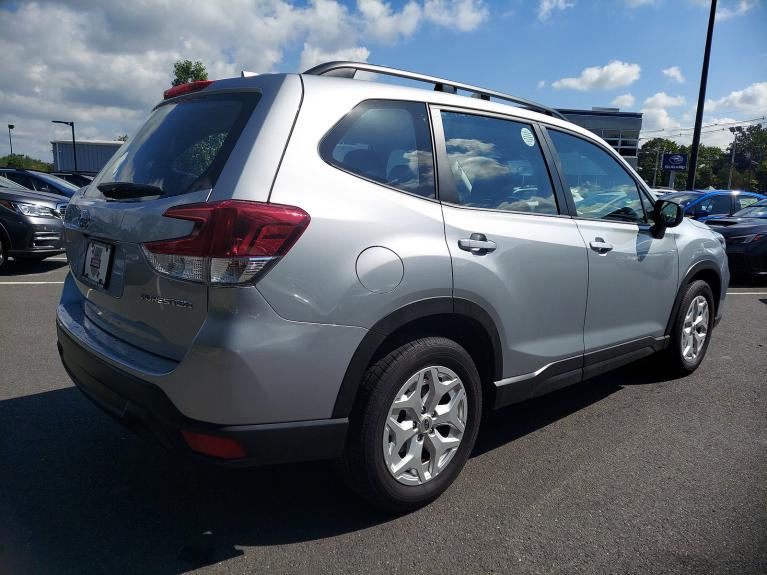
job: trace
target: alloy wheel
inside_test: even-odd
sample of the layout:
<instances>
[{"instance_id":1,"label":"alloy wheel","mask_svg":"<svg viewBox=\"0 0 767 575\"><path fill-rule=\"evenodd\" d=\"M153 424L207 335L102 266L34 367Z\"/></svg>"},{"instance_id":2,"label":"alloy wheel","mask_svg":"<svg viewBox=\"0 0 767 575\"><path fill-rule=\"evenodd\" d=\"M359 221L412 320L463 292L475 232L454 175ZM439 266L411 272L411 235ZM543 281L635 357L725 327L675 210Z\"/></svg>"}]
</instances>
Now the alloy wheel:
<instances>
[{"instance_id":1,"label":"alloy wheel","mask_svg":"<svg viewBox=\"0 0 767 575\"><path fill-rule=\"evenodd\" d=\"M682 331L681 338L682 355L684 359L691 362L696 360L700 354L706 340L709 322L709 307L707 299L703 295L698 295L692 301L685 315Z\"/></svg>"},{"instance_id":2,"label":"alloy wheel","mask_svg":"<svg viewBox=\"0 0 767 575\"><path fill-rule=\"evenodd\" d=\"M385 464L389 472L398 482L408 485L420 485L433 479L446 468L458 450L466 428L468 409L468 399L464 384L455 372L444 366L430 366L420 370L409 378L398 391L388 411L383 436L383 451Z\"/></svg>"}]
</instances>

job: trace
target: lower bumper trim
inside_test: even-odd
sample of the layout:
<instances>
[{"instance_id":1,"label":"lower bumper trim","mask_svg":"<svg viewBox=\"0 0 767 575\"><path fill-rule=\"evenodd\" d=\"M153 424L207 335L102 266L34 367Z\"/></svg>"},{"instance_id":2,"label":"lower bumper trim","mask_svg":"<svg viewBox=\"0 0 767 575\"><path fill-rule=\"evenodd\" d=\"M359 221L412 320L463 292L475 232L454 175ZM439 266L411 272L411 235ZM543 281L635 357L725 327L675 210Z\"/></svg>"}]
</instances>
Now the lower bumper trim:
<instances>
[{"instance_id":1,"label":"lower bumper trim","mask_svg":"<svg viewBox=\"0 0 767 575\"><path fill-rule=\"evenodd\" d=\"M80 346L61 325L57 323L58 347L63 365L77 387L100 408L140 435L151 435L166 447L209 462L230 466L249 466L336 458L341 455L345 443L348 424L347 418L249 425L226 426L191 419L182 414L160 388L112 366ZM245 448L246 457L239 459L222 459L201 455L191 450L183 438L181 429L209 435L232 438Z\"/></svg>"}]
</instances>

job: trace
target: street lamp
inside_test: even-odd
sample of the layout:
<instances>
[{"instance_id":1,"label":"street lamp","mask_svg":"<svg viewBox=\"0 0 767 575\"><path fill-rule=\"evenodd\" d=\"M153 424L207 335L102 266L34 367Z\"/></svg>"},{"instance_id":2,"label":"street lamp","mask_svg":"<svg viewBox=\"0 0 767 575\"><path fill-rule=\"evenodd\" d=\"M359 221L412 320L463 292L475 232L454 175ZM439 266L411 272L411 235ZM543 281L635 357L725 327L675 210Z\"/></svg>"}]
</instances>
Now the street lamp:
<instances>
[{"instance_id":1,"label":"street lamp","mask_svg":"<svg viewBox=\"0 0 767 575\"><path fill-rule=\"evenodd\" d=\"M75 137L75 130L73 121L64 121L52 120L52 124L53 123L68 125L71 127L72 141L73 148L74 170L72 170L76 173L78 172L77 165L76 142Z\"/></svg>"},{"instance_id":2,"label":"street lamp","mask_svg":"<svg viewBox=\"0 0 767 575\"><path fill-rule=\"evenodd\" d=\"M12 136L11 132L15 127L16 126L12 124L8 124L9 139L10 149L10 156L13 156L12 140Z\"/></svg>"}]
</instances>

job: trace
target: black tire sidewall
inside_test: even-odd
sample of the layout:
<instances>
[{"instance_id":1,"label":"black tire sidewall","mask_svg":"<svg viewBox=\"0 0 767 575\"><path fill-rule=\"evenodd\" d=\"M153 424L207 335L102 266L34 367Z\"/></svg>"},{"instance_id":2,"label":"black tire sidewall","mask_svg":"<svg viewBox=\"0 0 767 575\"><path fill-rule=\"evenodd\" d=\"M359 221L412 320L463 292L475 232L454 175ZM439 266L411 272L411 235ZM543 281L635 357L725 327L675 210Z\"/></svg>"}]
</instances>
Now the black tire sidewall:
<instances>
[{"instance_id":1,"label":"black tire sidewall","mask_svg":"<svg viewBox=\"0 0 767 575\"><path fill-rule=\"evenodd\" d=\"M698 367L705 357L711 338L715 312L712 290L708 284L701 280L697 280L689 285L681 301L677 314L672 341L672 347L671 352L675 360L678 364L679 368L688 373L694 371ZM695 360L689 361L683 357L682 351L682 333L684 325L684 321L686 313L693 299L702 295L707 300L709 311L709 316L706 337L702 348Z\"/></svg>"},{"instance_id":2,"label":"black tire sidewall","mask_svg":"<svg viewBox=\"0 0 767 575\"><path fill-rule=\"evenodd\" d=\"M386 500L394 502L403 509L422 505L436 498L449 487L463 468L474 445L480 422L482 397L479 375L469 354L455 342L442 338L427 338L429 344L423 349L413 350L385 370L371 399L375 404L375 420L364 427L362 440L365 444L366 465L376 488ZM464 384L468 402L467 424L460 446L447 467L434 478L423 485L413 486L400 483L391 475L386 466L383 454L382 441L386 418L395 395L407 379L423 368L435 365L447 367L455 372Z\"/></svg>"}]
</instances>

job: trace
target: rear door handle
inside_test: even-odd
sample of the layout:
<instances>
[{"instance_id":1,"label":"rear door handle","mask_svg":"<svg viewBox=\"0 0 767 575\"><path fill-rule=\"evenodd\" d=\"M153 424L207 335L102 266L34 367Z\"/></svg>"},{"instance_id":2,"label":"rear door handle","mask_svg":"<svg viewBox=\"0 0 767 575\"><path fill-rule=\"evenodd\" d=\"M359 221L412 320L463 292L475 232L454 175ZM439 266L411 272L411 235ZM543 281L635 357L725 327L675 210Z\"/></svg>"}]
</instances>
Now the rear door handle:
<instances>
[{"instance_id":1,"label":"rear door handle","mask_svg":"<svg viewBox=\"0 0 767 575\"><path fill-rule=\"evenodd\" d=\"M458 244L460 249L471 252L477 255L483 255L493 251L497 248L497 244L493 240L488 240L484 234L478 233L472 233L469 239L459 239Z\"/></svg>"},{"instance_id":2,"label":"rear door handle","mask_svg":"<svg viewBox=\"0 0 767 575\"><path fill-rule=\"evenodd\" d=\"M602 238L598 237L589 243L590 248L595 251L601 254L604 254L610 251L614 248L613 244L607 242Z\"/></svg>"}]
</instances>

